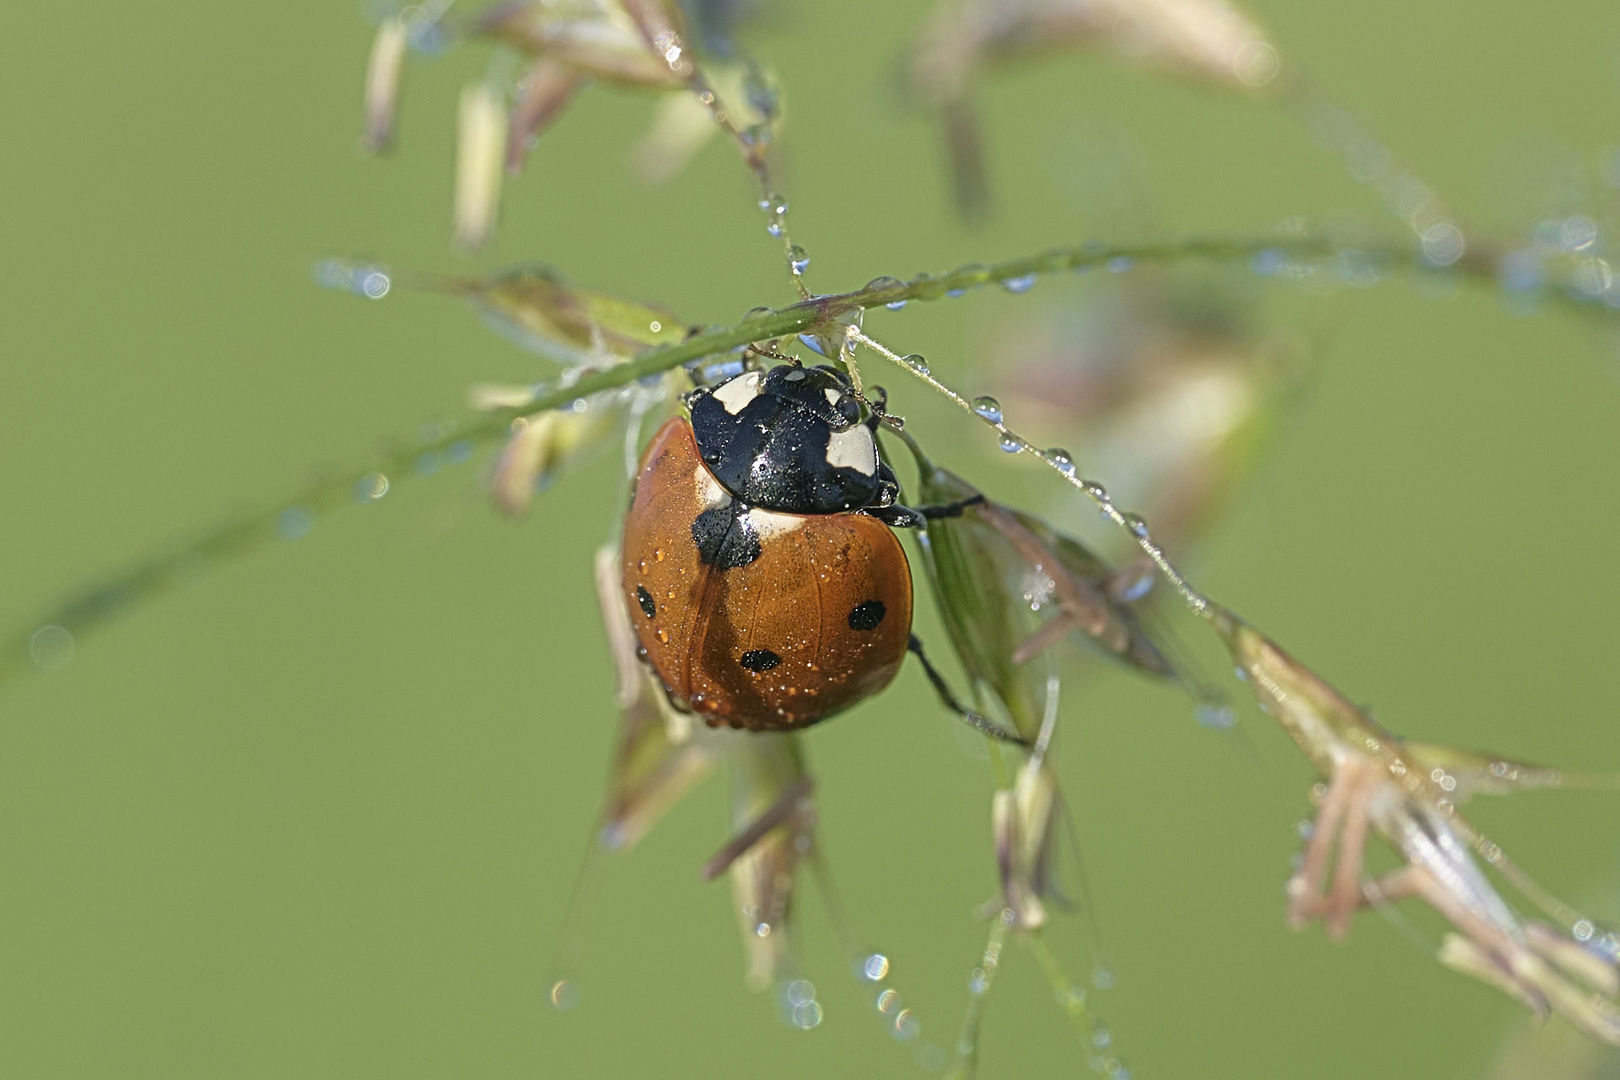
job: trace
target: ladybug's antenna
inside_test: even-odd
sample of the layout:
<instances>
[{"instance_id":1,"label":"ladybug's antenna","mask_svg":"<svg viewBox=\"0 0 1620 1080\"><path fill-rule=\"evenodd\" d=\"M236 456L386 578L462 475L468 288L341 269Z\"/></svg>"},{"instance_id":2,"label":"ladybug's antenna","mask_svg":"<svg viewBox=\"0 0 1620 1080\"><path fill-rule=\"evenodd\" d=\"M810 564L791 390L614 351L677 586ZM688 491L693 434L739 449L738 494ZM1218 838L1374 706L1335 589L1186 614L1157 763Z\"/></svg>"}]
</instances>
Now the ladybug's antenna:
<instances>
[{"instance_id":1,"label":"ladybug's antenna","mask_svg":"<svg viewBox=\"0 0 1620 1080\"><path fill-rule=\"evenodd\" d=\"M867 407L877 422L897 432L903 430L905 418L887 412L887 390L881 386L874 386L869 395L852 391L851 395Z\"/></svg>"},{"instance_id":2,"label":"ladybug's antenna","mask_svg":"<svg viewBox=\"0 0 1620 1080\"><path fill-rule=\"evenodd\" d=\"M746 348L746 352L750 357L771 359L789 364L795 367L802 367L802 362L799 357L779 352L770 347L778 343L774 340L766 345L751 343Z\"/></svg>"},{"instance_id":3,"label":"ladybug's antenna","mask_svg":"<svg viewBox=\"0 0 1620 1080\"><path fill-rule=\"evenodd\" d=\"M926 657L921 640L913 633L909 638L908 650L917 657L934 689L945 706L962 720L983 734L1001 741L1011 742L1027 749L1032 745L1020 735L1003 728L985 716L962 706L954 696L944 678Z\"/></svg>"}]
</instances>

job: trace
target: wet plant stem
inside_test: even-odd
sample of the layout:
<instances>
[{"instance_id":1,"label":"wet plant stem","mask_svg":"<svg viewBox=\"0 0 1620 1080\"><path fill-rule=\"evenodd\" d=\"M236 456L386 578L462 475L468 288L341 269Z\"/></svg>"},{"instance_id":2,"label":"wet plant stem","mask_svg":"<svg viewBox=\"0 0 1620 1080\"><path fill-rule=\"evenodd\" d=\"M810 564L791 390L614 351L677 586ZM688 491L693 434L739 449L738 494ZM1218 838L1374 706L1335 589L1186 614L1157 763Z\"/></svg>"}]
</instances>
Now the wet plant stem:
<instances>
[{"instance_id":1,"label":"wet plant stem","mask_svg":"<svg viewBox=\"0 0 1620 1080\"><path fill-rule=\"evenodd\" d=\"M307 485L283 499L241 515L133 566L82 592L7 636L0 645L0 688L42 660L37 652L40 631L55 628L66 633L69 644L134 606L195 578L199 572L287 535L285 515L292 510L302 515L306 527L333 509L356 502L355 490L377 476L392 484L424 470L422 462L460 459L510 436L514 419L567 406L589 396L660 376L680 366L757 343L812 331L854 311L935 300L986 285L1025 282L1044 275L1125 264L1171 264L1195 261L1241 263L1268 252L1286 259L1322 259L1340 253L1327 239L1268 235L1252 237L1195 238L1171 242L1067 247L988 266L974 265L941 275L921 274L901 283L891 280L846 293L815 297L727 326L701 331L676 344L651 349L622 363L584 372L569 386L538 393L529 401L444 426L435 437L383 454L362 469L336 474ZM1426 273L1418 256L1405 247L1391 245L1382 249L1358 249L1358 256ZM1494 281L1494 262L1484 255L1471 255L1449 270L1471 280ZM1177 583L1197 611L1196 593ZM1564 296L1570 305L1593 308Z\"/></svg>"},{"instance_id":2,"label":"wet plant stem","mask_svg":"<svg viewBox=\"0 0 1620 1080\"><path fill-rule=\"evenodd\" d=\"M946 1080L970 1080L977 1075L979 1040L985 1004L994 985L996 974L999 969L1007 932L1012 920L1010 910L1003 910L991 919L986 945L978 967L970 977L969 987L970 999L964 1014L963 1024L950 1068L945 1073Z\"/></svg>"}]
</instances>

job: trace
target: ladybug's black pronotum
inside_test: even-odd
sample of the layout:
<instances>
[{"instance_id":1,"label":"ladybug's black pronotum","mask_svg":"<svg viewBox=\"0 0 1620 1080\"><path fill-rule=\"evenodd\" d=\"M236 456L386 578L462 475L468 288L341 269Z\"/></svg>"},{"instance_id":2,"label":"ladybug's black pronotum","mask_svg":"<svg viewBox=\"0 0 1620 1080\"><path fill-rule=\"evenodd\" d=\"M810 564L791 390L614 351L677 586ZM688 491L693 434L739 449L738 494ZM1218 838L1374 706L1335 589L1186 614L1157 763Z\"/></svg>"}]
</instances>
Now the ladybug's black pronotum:
<instances>
[{"instance_id":1,"label":"ladybug's black pronotum","mask_svg":"<svg viewBox=\"0 0 1620 1080\"><path fill-rule=\"evenodd\" d=\"M786 730L805 727L882 690L896 676L911 642L912 592L908 561L890 525L916 523L916 513L895 504L899 485L879 458L875 436L878 419L835 368L792 365L745 373L688 397L691 419L673 418L660 427L643 454L624 531L623 588L642 648L673 701L705 717L709 724L756 730Z\"/></svg>"}]
</instances>

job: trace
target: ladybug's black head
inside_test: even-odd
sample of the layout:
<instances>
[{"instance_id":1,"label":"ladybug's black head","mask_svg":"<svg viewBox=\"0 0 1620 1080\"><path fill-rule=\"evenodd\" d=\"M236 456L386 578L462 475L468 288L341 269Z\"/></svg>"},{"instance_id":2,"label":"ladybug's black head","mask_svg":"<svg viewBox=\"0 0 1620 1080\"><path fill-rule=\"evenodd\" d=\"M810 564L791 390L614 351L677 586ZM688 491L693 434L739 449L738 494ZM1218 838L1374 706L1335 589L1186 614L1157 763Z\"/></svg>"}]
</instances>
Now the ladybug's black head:
<instances>
[{"instance_id":1,"label":"ladybug's black head","mask_svg":"<svg viewBox=\"0 0 1620 1080\"><path fill-rule=\"evenodd\" d=\"M696 390L688 398L695 437L703 460L721 485L743 503L783 513L816 514L856 510L877 504L881 489L876 443L869 423L862 423L862 405L844 374L829 366L780 365L765 372L746 372L714 388Z\"/></svg>"}]
</instances>

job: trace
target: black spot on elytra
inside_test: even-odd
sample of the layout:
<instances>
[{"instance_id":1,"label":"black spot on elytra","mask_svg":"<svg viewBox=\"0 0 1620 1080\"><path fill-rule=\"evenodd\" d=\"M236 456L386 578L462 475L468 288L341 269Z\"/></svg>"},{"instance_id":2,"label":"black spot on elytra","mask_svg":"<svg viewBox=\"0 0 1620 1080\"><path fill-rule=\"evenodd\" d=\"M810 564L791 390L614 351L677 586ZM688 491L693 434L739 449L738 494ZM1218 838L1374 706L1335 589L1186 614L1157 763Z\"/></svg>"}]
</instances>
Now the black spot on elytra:
<instances>
[{"instance_id":1,"label":"black spot on elytra","mask_svg":"<svg viewBox=\"0 0 1620 1080\"><path fill-rule=\"evenodd\" d=\"M886 614L886 607L881 601L873 600L868 600L856 606L850 613L848 617L848 625L855 631L869 631L875 629L882 621Z\"/></svg>"},{"instance_id":2,"label":"black spot on elytra","mask_svg":"<svg viewBox=\"0 0 1620 1080\"><path fill-rule=\"evenodd\" d=\"M749 565L760 557L761 551L759 537L747 515L747 507L733 499L726 505L705 510L692 522L691 533L702 563L724 571Z\"/></svg>"},{"instance_id":3,"label":"black spot on elytra","mask_svg":"<svg viewBox=\"0 0 1620 1080\"><path fill-rule=\"evenodd\" d=\"M655 601L645 587L638 585L636 592L639 606L647 618L652 619L656 617L657 611Z\"/></svg>"},{"instance_id":4,"label":"black spot on elytra","mask_svg":"<svg viewBox=\"0 0 1620 1080\"><path fill-rule=\"evenodd\" d=\"M757 673L768 671L776 667L782 662L782 658L777 654L769 650L759 649L745 651L739 659L741 666Z\"/></svg>"}]
</instances>

